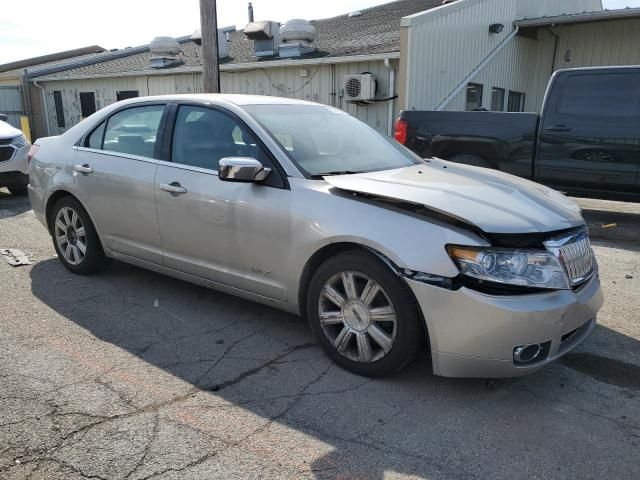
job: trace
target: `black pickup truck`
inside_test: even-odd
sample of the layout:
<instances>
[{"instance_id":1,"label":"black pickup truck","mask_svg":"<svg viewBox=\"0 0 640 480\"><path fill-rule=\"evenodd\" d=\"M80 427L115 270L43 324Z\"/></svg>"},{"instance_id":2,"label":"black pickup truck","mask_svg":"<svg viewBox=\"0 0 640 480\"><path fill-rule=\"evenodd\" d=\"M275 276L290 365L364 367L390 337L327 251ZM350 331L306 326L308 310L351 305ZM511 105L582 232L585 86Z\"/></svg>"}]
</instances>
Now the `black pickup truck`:
<instances>
[{"instance_id":1,"label":"black pickup truck","mask_svg":"<svg viewBox=\"0 0 640 480\"><path fill-rule=\"evenodd\" d=\"M541 115L528 113L413 111L402 111L395 127L395 138L423 157L437 157L457 162L496 169L533 180L573 194L601 197L640 200L640 66L572 69L556 72L550 81Z\"/></svg>"}]
</instances>

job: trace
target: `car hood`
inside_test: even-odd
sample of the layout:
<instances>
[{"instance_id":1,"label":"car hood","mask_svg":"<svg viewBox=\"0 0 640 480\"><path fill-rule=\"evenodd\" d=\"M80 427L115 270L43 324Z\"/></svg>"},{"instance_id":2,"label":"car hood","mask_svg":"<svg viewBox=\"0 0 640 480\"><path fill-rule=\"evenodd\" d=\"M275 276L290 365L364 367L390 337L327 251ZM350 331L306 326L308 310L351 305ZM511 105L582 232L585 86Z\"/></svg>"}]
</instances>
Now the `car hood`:
<instances>
[{"instance_id":1,"label":"car hood","mask_svg":"<svg viewBox=\"0 0 640 480\"><path fill-rule=\"evenodd\" d=\"M0 139L4 139L11 138L18 136L22 134L22 132L4 121L0 121Z\"/></svg>"},{"instance_id":2,"label":"car hood","mask_svg":"<svg viewBox=\"0 0 640 480\"><path fill-rule=\"evenodd\" d=\"M489 169L468 166L437 159L432 159L421 165L387 171L324 177L327 182L338 189L416 204L473 225L487 233L503 234L552 232L585 225L578 204L557 191L524 179Z\"/></svg>"}]
</instances>

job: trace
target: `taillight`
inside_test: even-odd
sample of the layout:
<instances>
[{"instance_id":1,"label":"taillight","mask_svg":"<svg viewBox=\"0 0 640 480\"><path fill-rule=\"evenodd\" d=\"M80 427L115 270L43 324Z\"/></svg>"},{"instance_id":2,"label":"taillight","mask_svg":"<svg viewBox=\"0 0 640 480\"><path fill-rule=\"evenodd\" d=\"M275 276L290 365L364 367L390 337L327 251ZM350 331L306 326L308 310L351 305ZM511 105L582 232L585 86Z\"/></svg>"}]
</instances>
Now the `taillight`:
<instances>
[{"instance_id":1,"label":"taillight","mask_svg":"<svg viewBox=\"0 0 640 480\"><path fill-rule=\"evenodd\" d=\"M40 146L35 144L33 145L32 145L28 153L27 157L27 161L30 162L35 154L39 151L40 147Z\"/></svg>"},{"instance_id":2,"label":"taillight","mask_svg":"<svg viewBox=\"0 0 640 480\"><path fill-rule=\"evenodd\" d=\"M399 118L396 122L395 127L395 131L394 136L395 140L404 145L406 144L408 135L408 123L404 120Z\"/></svg>"}]
</instances>

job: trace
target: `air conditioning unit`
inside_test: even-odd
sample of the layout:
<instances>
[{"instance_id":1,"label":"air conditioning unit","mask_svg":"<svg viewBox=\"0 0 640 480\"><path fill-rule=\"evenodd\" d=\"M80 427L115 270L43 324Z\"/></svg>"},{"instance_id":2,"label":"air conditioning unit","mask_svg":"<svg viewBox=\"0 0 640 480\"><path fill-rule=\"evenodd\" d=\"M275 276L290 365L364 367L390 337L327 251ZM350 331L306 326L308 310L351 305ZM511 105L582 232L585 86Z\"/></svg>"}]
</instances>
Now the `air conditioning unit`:
<instances>
[{"instance_id":1,"label":"air conditioning unit","mask_svg":"<svg viewBox=\"0 0 640 480\"><path fill-rule=\"evenodd\" d=\"M347 102L368 102L376 98L377 83L376 78L373 74L360 74L358 75L345 75L343 81L344 96Z\"/></svg>"}]
</instances>

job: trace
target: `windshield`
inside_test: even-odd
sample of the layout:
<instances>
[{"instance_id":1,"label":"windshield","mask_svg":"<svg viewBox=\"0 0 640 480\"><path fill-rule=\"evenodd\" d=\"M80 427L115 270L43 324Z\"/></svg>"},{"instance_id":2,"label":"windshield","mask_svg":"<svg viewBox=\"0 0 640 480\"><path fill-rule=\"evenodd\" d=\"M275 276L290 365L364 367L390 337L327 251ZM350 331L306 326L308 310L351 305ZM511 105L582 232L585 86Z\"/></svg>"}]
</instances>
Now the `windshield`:
<instances>
[{"instance_id":1,"label":"windshield","mask_svg":"<svg viewBox=\"0 0 640 480\"><path fill-rule=\"evenodd\" d=\"M244 107L280 144L294 162L309 176L319 176L323 174L359 173L407 167L423 162L420 158L394 140L387 137L355 118L336 108L319 105L249 105Z\"/></svg>"}]
</instances>

